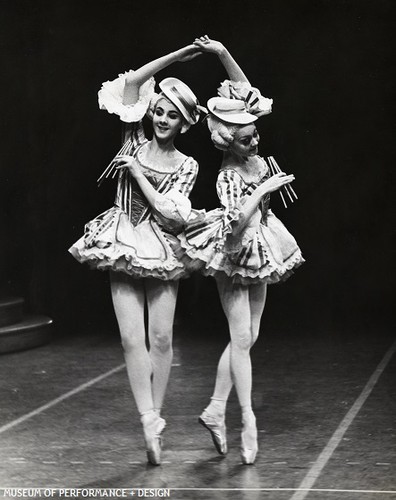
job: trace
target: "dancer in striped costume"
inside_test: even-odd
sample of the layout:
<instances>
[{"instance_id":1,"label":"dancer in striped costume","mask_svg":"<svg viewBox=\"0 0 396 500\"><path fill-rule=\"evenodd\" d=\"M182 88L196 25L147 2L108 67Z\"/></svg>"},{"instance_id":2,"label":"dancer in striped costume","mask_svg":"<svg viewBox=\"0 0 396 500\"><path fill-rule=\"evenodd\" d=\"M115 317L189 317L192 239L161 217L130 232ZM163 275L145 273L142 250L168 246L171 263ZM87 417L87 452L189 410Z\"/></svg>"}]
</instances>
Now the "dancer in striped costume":
<instances>
[{"instance_id":1,"label":"dancer in striped costume","mask_svg":"<svg viewBox=\"0 0 396 500\"><path fill-rule=\"evenodd\" d=\"M294 176L282 172L271 175L268 164L258 154L259 135L254 123L258 117L271 112L272 100L262 97L259 91L251 86L243 72L222 44L205 37L195 40L195 44L203 52L213 53L217 55L228 73L230 80L225 81L219 89L219 96L208 100L209 112L208 125L214 145L225 152L217 181L217 192L222 207L193 218L185 231L179 236L186 253L192 261L201 262L201 270L204 275L215 276L222 306L229 324L230 341L219 362L214 392L209 405L198 419L210 432L219 454L227 454L225 416L226 404L231 388L235 385L242 412L241 455L243 464L253 464L258 450L256 421L251 402L252 376L250 350L259 335L259 327L265 303L267 285L284 280L304 261L295 239L269 209L270 193L285 188L294 180Z\"/></svg>"},{"instance_id":2,"label":"dancer in striped costume","mask_svg":"<svg viewBox=\"0 0 396 500\"><path fill-rule=\"evenodd\" d=\"M93 268L110 271L112 299L119 326L130 385L141 417L149 462L156 465L161 461L161 433L166 425L160 414L172 362L172 330L179 279L188 275L185 267L177 255L181 247L177 237L190 213L191 207L188 197L194 185L198 170L197 162L176 149L173 143L177 135L185 132L199 120L200 108L196 97L187 85L175 78L167 78L159 84L161 94L155 94L153 75L173 62L183 62L194 58L200 51L196 46L191 45L153 61L136 70L121 75L115 80L104 83L99 93L100 108L116 114L126 123L125 141L119 153L99 178L99 184L106 178L118 176L117 191L114 206L86 224L84 235L69 250L79 262L85 262ZM153 137L151 141L146 139L141 120L146 113L153 121ZM145 304L148 310L148 334L150 349L146 349L146 336L144 316Z\"/></svg>"}]
</instances>

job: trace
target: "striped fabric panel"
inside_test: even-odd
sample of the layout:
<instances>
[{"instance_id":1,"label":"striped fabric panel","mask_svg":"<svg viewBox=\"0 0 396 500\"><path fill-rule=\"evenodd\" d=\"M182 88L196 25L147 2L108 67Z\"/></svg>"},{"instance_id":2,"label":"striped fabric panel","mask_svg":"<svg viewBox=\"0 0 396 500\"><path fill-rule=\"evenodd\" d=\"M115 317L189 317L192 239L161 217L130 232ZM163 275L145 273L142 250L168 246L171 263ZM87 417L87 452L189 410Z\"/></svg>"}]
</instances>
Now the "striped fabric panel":
<instances>
[{"instance_id":1,"label":"striped fabric panel","mask_svg":"<svg viewBox=\"0 0 396 500\"><path fill-rule=\"evenodd\" d=\"M223 219L220 215L219 211L215 210L206 214L203 219L198 219L200 220L190 222L185 229L185 234L188 241L194 239L194 244L198 246L202 243L206 242L207 243L215 237L216 238L223 233Z\"/></svg>"},{"instance_id":2,"label":"striped fabric panel","mask_svg":"<svg viewBox=\"0 0 396 500\"><path fill-rule=\"evenodd\" d=\"M146 141L146 137L145 135L143 126L141 121L137 122L135 128L134 126L132 132L131 136L131 140L135 148L135 150L140 146Z\"/></svg>"},{"instance_id":3,"label":"striped fabric panel","mask_svg":"<svg viewBox=\"0 0 396 500\"><path fill-rule=\"evenodd\" d=\"M198 173L198 164L192 157L188 157L179 168L179 169L172 174L171 182L169 188L170 189L176 189L185 196L188 197L193 189Z\"/></svg>"},{"instance_id":4,"label":"striped fabric panel","mask_svg":"<svg viewBox=\"0 0 396 500\"><path fill-rule=\"evenodd\" d=\"M128 170L122 170L119 174L115 204L121 208L129 217L131 219L132 202L133 192L133 179ZM123 145L128 145L127 149L123 154L134 156L139 148L147 141L141 121L132 124L132 128L129 132L129 136Z\"/></svg>"},{"instance_id":5,"label":"striped fabric panel","mask_svg":"<svg viewBox=\"0 0 396 500\"><path fill-rule=\"evenodd\" d=\"M262 266L266 261L266 256L264 252L263 248L260 244L258 247L259 259Z\"/></svg>"},{"instance_id":6,"label":"striped fabric panel","mask_svg":"<svg viewBox=\"0 0 396 500\"><path fill-rule=\"evenodd\" d=\"M177 171L172 174L166 174L156 189L158 193L164 194L173 188L179 190L183 195L188 196L192 189L196 180L198 172L198 163L189 156L183 163ZM139 220L139 223L147 219L151 214L151 208L148 202ZM131 205L132 199L130 197L129 202L129 208ZM130 183L132 187L132 178L130 175ZM127 212L129 214L129 218L131 221L131 213Z\"/></svg>"},{"instance_id":7,"label":"striped fabric panel","mask_svg":"<svg viewBox=\"0 0 396 500\"><path fill-rule=\"evenodd\" d=\"M202 221L202 222L194 224L195 223L190 224L185 230L187 238L193 238L201 234L205 231L207 227L207 223L206 221Z\"/></svg>"},{"instance_id":8,"label":"striped fabric panel","mask_svg":"<svg viewBox=\"0 0 396 500\"><path fill-rule=\"evenodd\" d=\"M257 187L257 185L255 184L252 184L248 185L248 186L246 190L245 189L244 195L250 195L254 192Z\"/></svg>"},{"instance_id":9,"label":"striped fabric panel","mask_svg":"<svg viewBox=\"0 0 396 500\"><path fill-rule=\"evenodd\" d=\"M237 260L237 264L243 267L247 264L252 254L252 247L250 246L246 247L244 247L242 251L240 253Z\"/></svg>"},{"instance_id":10,"label":"striped fabric panel","mask_svg":"<svg viewBox=\"0 0 396 500\"><path fill-rule=\"evenodd\" d=\"M196 161L192 158L188 157L184 162L180 168L172 175L172 177L169 189L175 188L187 197L188 197L192 190L196 180L198 173L198 165Z\"/></svg>"},{"instance_id":11,"label":"striped fabric panel","mask_svg":"<svg viewBox=\"0 0 396 500\"><path fill-rule=\"evenodd\" d=\"M217 193L221 204L225 211L225 224L229 223L233 218L234 211L239 205L243 195L242 188L241 179L232 169L226 169L221 171L220 171L217 182Z\"/></svg>"}]
</instances>

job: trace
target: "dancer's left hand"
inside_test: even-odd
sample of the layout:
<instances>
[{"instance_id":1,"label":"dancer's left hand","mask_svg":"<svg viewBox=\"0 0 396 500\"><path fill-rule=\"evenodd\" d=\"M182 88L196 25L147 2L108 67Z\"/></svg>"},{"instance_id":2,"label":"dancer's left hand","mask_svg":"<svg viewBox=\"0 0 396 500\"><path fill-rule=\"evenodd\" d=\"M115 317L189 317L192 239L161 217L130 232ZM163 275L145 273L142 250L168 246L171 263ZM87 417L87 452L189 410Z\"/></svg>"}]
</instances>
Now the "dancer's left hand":
<instances>
[{"instance_id":1,"label":"dancer's left hand","mask_svg":"<svg viewBox=\"0 0 396 500\"><path fill-rule=\"evenodd\" d=\"M187 62L193 59L201 54L200 48L193 44L190 44L176 51L175 54L179 62Z\"/></svg>"},{"instance_id":2,"label":"dancer's left hand","mask_svg":"<svg viewBox=\"0 0 396 500\"><path fill-rule=\"evenodd\" d=\"M144 175L140 168L140 167L138 163L132 156L126 155L120 155L115 158L115 162L117 163L116 169L118 170L122 169L127 168L131 175L136 179L140 177L144 177Z\"/></svg>"}]
</instances>

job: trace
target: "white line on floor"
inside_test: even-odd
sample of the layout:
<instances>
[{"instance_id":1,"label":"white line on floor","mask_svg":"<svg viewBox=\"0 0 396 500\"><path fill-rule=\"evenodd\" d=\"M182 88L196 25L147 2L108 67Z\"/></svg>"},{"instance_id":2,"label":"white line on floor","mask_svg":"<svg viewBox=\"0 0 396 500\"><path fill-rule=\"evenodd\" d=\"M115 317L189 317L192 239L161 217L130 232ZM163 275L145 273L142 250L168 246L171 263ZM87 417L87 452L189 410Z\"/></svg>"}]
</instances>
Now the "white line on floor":
<instances>
[{"instance_id":1,"label":"white line on floor","mask_svg":"<svg viewBox=\"0 0 396 500\"><path fill-rule=\"evenodd\" d=\"M253 492L268 492L272 491L279 492L301 492L305 493L314 492L339 493L374 494L379 494L394 495L396 492L396 490L371 490L337 489L329 489L311 488L307 489L297 488L289 488L275 487L271 488L266 488L170 488L171 491L230 491Z\"/></svg>"},{"instance_id":2,"label":"white line on floor","mask_svg":"<svg viewBox=\"0 0 396 500\"><path fill-rule=\"evenodd\" d=\"M317 459L300 484L296 493L292 496L290 500L304 500L316 481L342 439L344 435L350 426L370 394L390 360L396 349L396 341L389 349L375 370L362 391L338 427Z\"/></svg>"},{"instance_id":3,"label":"white line on floor","mask_svg":"<svg viewBox=\"0 0 396 500\"><path fill-rule=\"evenodd\" d=\"M61 402L70 397L101 381L106 378L121 370L125 367L125 364L121 364L113 369L87 382L64 394L43 405L28 413L0 427L0 434L1 434L16 426L37 415Z\"/></svg>"},{"instance_id":4,"label":"white line on floor","mask_svg":"<svg viewBox=\"0 0 396 500\"><path fill-rule=\"evenodd\" d=\"M396 494L396 490L370 490L338 489L312 488L303 490L300 488L284 488L280 487L266 488L187 488L176 488L169 488L170 491L183 491L190 492L194 491L227 492L291 492L297 492L302 491L306 492L341 493L366 494L391 495ZM26 490L33 489L37 491L47 490L51 489L55 492L61 490L72 490L75 488L54 486L48 485L44 487L18 487L12 486L11 489L22 490ZM0 492L11 488L9 487L0 487ZM100 488L104 490L108 491L112 488Z\"/></svg>"}]
</instances>

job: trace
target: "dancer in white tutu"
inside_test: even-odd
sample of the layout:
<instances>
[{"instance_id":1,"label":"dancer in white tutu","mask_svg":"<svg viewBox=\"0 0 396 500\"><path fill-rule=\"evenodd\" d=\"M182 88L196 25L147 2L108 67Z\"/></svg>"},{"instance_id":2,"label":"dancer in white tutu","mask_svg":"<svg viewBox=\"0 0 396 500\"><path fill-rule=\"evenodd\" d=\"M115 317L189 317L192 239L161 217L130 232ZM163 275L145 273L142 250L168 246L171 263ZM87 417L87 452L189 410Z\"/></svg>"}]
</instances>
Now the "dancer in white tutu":
<instances>
[{"instance_id":1,"label":"dancer in white tutu","mask_svg":"<svg viewBox=\"0 0 396 500\"><path fill-rule=\"evenodd\" d=\"M253 464L258 450L256 421L251 402L252 378L250 350L257 339L266 298L267 285L285 280L304 260L294 238L269 208L270 193L281 189L293 181L295 177L281 172L271 176L269 167L265 160L258 155L259 134L254 123L258 117L271 112L272 100L263 97L257 89L252 87L244 73L223 45L205 36L193 42L201 51L216 54L224 66L230 78L220 86L218 96L208 100L209 115L208 124L214 146L224 151L223 158L217 181L217 192L222 207L192 219L185 231L179 237L190 260L201 262L203 275L215 277L222 306L229 324L230 341L219 361L214 392L209 405L198 419L211 433L215 446L220 454L227 454L227 445L225 419L226 403L233 385L235 386L242 414L241 452L242 463Z\"/></svg>"},{"instance_id":2,"label":"dancer in white tutu","mask_svg":"<svg viewBox=\"0 0 396 500\"><path fill-rule=\"evenodd\" d=\"M156 465L161 462L161 433L166 425L160 414L172 364L172 331L179 279L188 274L178 255L180 245L177 237L190 213L191 207L188 197L194 185L198 170L197 162L176 149L174 141L179 133L183 133L199 121L200 107L196 97L189 87L176 78L167 78L160 83L160 95L155 94L153 75L170 64L189 60L201 53L198 47L190 45L153 61L134 71L130 71L109 82L104 83L99 93L100 108L117 114L126 125L125 142L120 152L101 176L100 180L118 174L117 192L114 206L85 225L84 235L69 250L79 262L85 262L93 268L110 271L112 299L120 331L130 385L141 418L149 462ZM151 141L146 139L141 121L145 113L153 120L153 137ZM146 336L144 316L145 304L148 311L148 336L150 348L146 348Z\"/></svg>"}]
</instances>

